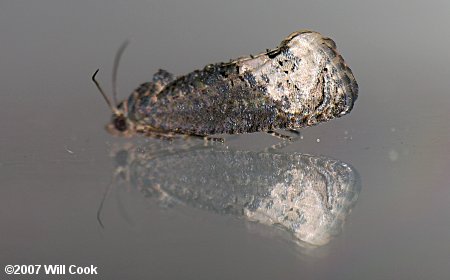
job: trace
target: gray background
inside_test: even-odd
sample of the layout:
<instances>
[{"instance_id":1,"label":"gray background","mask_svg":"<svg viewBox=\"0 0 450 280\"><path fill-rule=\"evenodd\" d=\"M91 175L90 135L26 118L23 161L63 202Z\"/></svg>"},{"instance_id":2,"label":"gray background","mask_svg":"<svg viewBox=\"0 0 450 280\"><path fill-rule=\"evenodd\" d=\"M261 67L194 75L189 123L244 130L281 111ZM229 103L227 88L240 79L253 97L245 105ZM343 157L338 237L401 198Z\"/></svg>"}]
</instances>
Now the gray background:
<instances>
[{"instance_id":1,"label":"gray background","mask_svg":"<svg viewBox=\"0 0 450 280\"><path fill-rule=\"evenodd\" d=\"M45 0L35 1L1 0L0 8L0 265L31 264L62 264L97 265L100 279L448 279L450 272L450 201L449 174L450 42L449 25L450 5L448 1L369 1L183 1L67 1ZM119 71L119 88L122 99L160 67L180 75L209 64L275 47L288 34L299 29L311 29L333 38L360 84L360 95L351 114L343 118L303 130L303 139L285 148L285 153L296 152L329 156L353 165L361 175L362 187L359 199L340 235L325 246L308 253L295 249L293 244L270 234L270 230L233 217L185 207L166 209L125 186L113 186L103 212L105 230L96 222L96 212L104 191L114 174L114 162L110 155L113 146L140 140L122 140L108 135L103 128L111 114L89 78L93 71L100 66L100 81L110 91L110 73L115 52L124 39L132 38L132 43L125 53ZM279 141L264 133L229 138L227 144L240 149L261 150Z\"/></svg>"}]
</instances>

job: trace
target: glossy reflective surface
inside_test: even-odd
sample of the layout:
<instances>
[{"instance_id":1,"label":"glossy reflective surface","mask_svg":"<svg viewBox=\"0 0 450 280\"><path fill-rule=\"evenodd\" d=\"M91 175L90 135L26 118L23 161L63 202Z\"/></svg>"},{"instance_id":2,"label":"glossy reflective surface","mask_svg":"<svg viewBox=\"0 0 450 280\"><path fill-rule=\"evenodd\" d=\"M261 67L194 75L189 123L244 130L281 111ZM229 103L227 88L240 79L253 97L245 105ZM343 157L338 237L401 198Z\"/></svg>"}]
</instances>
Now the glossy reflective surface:
<instances>
[{"instance_id":1,"label":"glossy reflective surface","mask_svg":"<svg viewBox=\"0 0 450 280\"><path fill-rule=\"evenodd\" d=\"M292 235L290 239L301 247L320 246L327 244L331 238L339 234L346 218L356 202L360 189L360 182L358 172L346 163L324 157L295 153L276 153L270 150L262 152L240 151L218 147L191 146L187 143L155 143L123 148L115 152L117 167L113 184L118 182L117 178L122 178L127 186L131 186L163 207L172 207L184 205L221 214L230 214L254 222L280 228ZM100 225L103 207L98 212Z\"/></svg>"},{"instance_id":2,"label":"glossy reflective surface","mask_svg":"<svg viewBox=\"0 0 450 280\"><path fill-rule=\"evenodd\" d=\"M366 3L347 1L338 3L260 2L187 1L67 2L43 0L34 2L4 2L0 4L0 181L0 262L4 279L3 266L7 264L70 264L98 266L99 279L447 279L450 274L450 180L448 147L450 143L449 51L450 37L445 34L450 4L437 1L425 4L380 2ZM175 74L184 74L209 63L258 52L274 46L287 34L303 28L315 30L334 39L359 82L360 92L353 111L343 118L302 130L302 138L276 150L266 149L280 141L267 134L229 136L225 145L202 146L203 142L166 143L156 140L114 138L105 132L104 125L109 121L110 112L90 80L92 72L100 66L99 80L110 93L110 71L116 50L125 38L133 39L123 58L119 71L119 92L123 98L161 67ZM319 214L336 224L322 223L327 241L315 246L295 238L296 210L308 204L289 196L288 187L295 184L294 193L301 194L307 181L340 187L307 192L321 198L309 205L329 205L326 214L340 208L336 215ZM97 214L106 190L106 195L100 215L104 228L98 223ZM326 161L342 169L323 168ZM285 227L279 217L289 217ZM289 201L295 206L282 210ZM41 273L36 279L49 279Z\"/></svg>"}]
</instances>

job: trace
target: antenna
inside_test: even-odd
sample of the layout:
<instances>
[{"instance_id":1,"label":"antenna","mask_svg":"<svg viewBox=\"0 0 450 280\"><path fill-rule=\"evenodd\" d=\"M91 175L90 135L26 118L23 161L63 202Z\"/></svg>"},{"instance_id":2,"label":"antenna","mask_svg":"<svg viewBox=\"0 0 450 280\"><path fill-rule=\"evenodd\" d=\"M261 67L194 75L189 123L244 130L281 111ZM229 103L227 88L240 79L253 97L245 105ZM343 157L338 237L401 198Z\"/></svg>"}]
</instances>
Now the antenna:
<instances>
[{"instance_id":1,"label":"antenna","mask_svg":"<svg viewBox=\"0 0 450 280\"><path fill-rule=\"evenodd\" d=\"M129 40L126 40L120 47L117 52L114 61L112 77L112 82L113 98L114 104L117 108L118 101L117 103L117 75L119 63L122 55L125 49L128 45L129 44Z\"/></svg>"},{"instance_id":2,"label":"antenna","mask_svg":"<svg viewBox=\"0 0 450 280\"><path fill-rule=\"evenodd\" d=\"M93 75L92 78L92 80L95 84L102 95L106 102L113 112L115 112L117 109L112 105L111 101L105 93L96 79L96 76L99 71L99 69L97 69Z\"/></svg>"},{"instance_id":3,"label":"antenna","mask_svg":"<svg viewBox=\"0 0 450 280\"><path fill-rule=\"evenodd\" d=\"M103 194L103 196L101 202L97 211L97 220L101 227L104 228L104 225L101 218L101 215L103 208L104 203L107 197L111 190L112 184L113 186L113 181L111 181L105 190Z\"/></svg>"}]
</instances>

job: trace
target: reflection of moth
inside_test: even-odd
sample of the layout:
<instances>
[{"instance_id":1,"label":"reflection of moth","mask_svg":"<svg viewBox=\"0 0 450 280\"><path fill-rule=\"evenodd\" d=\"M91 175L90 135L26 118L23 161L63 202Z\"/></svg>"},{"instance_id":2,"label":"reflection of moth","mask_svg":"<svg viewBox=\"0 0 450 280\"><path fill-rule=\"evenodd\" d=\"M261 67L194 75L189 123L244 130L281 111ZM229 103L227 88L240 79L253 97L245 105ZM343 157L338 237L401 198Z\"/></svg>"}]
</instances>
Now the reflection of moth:
<instances>
[{"instance_id":1,"label":"reflection of moth","mask_svg":"<svg viewBox=\"0 0 450 280\"><path fill-rule=\"evenodd\" d=\"M201 69L177 78L162 69L158 71L151 82L144 83L133 92L128 99L113 105L99 87L102 93L113 111L112 122L108 127L111 132L124 135L131 135L137 132L149 135L170 136L178 134L202 136L224 133L230 134L272 130L277 129L295 129L312 125L345 115L350 112L358 94L358 86L352 72L337 52L335 42L313 31L301 31L293 33L281 42L279 47L257 55L236 59L226 63L211 64Z\"/></svg>"},{"instance_id":2,"label":"reflection of moth","mask_svg":"<svg viewBox=\"0 0 450 280\"><path fill-rule=\"evenodd\" d=\"M318 156L262 152L235 151L218 148L189 149L164 153L160 146L147 147L118 151L116 158L121 170L131 185L163 205L170 206L182 204L222 214L230 214L263 224L280 227L294 236L294 240L314 245L323 245L340 232L346 217L356 202L360 188L357 172L349 165L334 159Z\"/></svg>"}]
</instances>

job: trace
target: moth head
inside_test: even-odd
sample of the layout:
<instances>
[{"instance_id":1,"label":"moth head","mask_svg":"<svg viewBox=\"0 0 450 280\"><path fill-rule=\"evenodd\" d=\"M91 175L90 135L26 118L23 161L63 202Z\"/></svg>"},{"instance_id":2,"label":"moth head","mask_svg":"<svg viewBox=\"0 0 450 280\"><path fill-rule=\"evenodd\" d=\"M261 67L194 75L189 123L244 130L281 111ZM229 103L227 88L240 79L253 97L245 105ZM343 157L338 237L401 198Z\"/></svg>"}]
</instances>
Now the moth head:
<instances>
[{"instance_id":1,"label":"moth head","mask_svg":"<svg viewBox=\"0 0 450 280\"><path fill-rule=\"evenodd\" d=\"M93 75L92 79L101 94L112 112L111 122L106 126L106 130L110 133L114 135L121 136L130 136L134 134L134 126L133 122L131 122L127 116L127 105L125 100L117 105L116 106L117 102L114 93L114 103L110 100L101 87L96 79L96 75L99 70L97 69Z\"/></svg>"},{"instance_id":2,"label":"moth head","mask_svg":"<svg viewBox=\"0 0 450 280\"><path fill-rule=\"evenodd\" d=\"M106 130L111 134L115 136L131 137L131 136L135 134L136 131L135 131L133 123L129 121L129 119L124 116L117 116L113 115L112 120L110 124L106 125Z\"/></svg>"},{"instance_id":3,"label":"moth head","mask_svg":"<svg viewBox=\"0 0 450 280\"><path fill-rule=\"evenodd\" d=\"M99 69L96 70L92 77L92 80L97 87L112 112L112 116L111 121L106 127L107 131L114 135L126 136L130 136L134 134L135 130L135 126L133 122L129 120L128 116L127 104L126 100L120 103L117 102L117 87L116 83L117 79L117 72L120 59L129 41L125 41L121 46L116 54L114 62L112 79L113 97L112 101L106 94L96 79L96 76L99 71Z\"/></svg>"},{"instance_id":4,"label":"moth head","mask_svg":"<svg viewBox=\"0 0 450 280\"><path fill-rule=\"evenodd\" d=\"M124 132L128 130L127 118L123 115L113 115L112 120L112 125L114 129L120 132Z\"/></svg>"},{"instance_id":5,"label":"moth head","mask_svg":"<svg viewBox=\"0 0 450 280\"><path fill-rule=\"evenodd\" d=\"M110 123L106 125L106 130L111 134L116 136L120 136L129 137L135 134L136 130L135 123L128 118L127 105L125 100L117 106L111 117Z\"/></svg>"}]
</instances>

